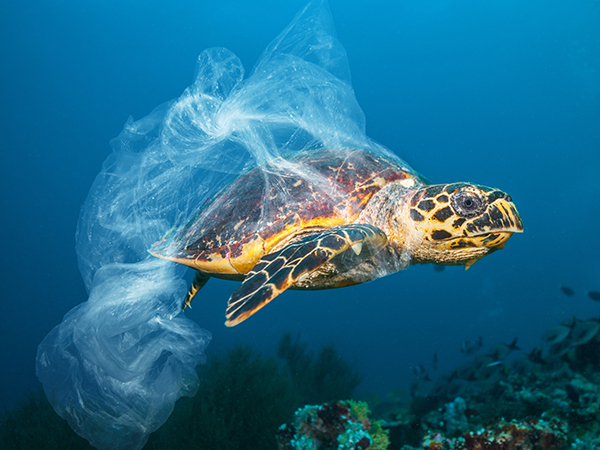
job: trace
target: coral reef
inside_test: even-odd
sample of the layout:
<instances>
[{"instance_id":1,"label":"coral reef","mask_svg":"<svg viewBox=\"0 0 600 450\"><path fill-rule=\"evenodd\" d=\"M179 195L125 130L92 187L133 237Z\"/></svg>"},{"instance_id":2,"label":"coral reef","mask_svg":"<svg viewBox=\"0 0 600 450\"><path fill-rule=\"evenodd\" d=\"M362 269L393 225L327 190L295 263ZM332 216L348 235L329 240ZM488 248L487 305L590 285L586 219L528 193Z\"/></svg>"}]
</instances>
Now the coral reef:
<instances>
[{"instance_id":1,"label":"coral reef","mask_svg":"<svg viewBox=\"0 0 600 450\"><path fill-rule=\"evenodd\" d=\"M369 412L367 404L363 402L339 401L316 406L306 406L298 410L295 414L294 423L282 425L277 433L278 447L281 450L384 450L388 447L387 433L383 430L378 422L371 422L368 417Z\"/></svg>"},{"instance_id":2,"label":"coral reef","mask_svg":"<svg viewBox=\"0 0 600 450\"><path fill-rule=\"evenodd\" d=\"M427 449L452 450L592 450L600 447L600 325L572 319L550 330L545 336L546 349L538 348L527 354L518 355L515 344L494 346L494 352L474 357L433 381L422 376L407 395L392 394L375 403L371 414L366 403L338 400L349 397L361 378L331 345L312 353L305 344L287 333L280 342L278 354L284 361L262 356L248 347L236 347L224 355L212 357L207 365L198 368L202 385L196 397L180 399L168 422L150 437L146 449L189 449L300 450L394 450ZM4 414L0 422L0 449L90 449L89 444L74 434L65 422L57 416L40 392ZM503 361L497 358L503 352Z\"/></svg>"},{"instance_id":3,"label":"coral reef","mask_svg":"<svg viewBox=\"0 0 600 450\"><path fill-rule=\"evenodd\" d=\"M445 423L446 431L447 435L451 436L468 429L468 422L466 416L466 411L467 409L465 401L461 397L457 397L453 402L447 404L443 415L443 419Z\"/></svg>"},{"instance_id":4,"label":"coral reef","mask_svg":"<svg viewBox=\"0 0 600 450\"><path fill-rule=\"evenodd\" d=\"M460 437L448 439L441 433L428 433L423 437L422 449L431 450L445 449L452 450L561 450L566 448L567 440L567 431L565 425L555 418L548 421L542 420L512 421L508 422L502 420L488 425L480 430L468 432Z\"/></svg>"},{"instance_id":5,"label":"coral reef","mask_svg":"<svg viewBox=\"0 0 600 450\"><path fill-rule=\"evenodd\" d=\"M534 348L529 354L509 354L516 350L516 345L498 344L492 352L474 357L433 381L416 380L411 391L411 399L383 409L375 406L375 416L390 430L391 450L406 448L512 449L535 450L567 448L580 449L600 448L600 332L600 325L596 319L581 320L573 318L549 329L542 339L545 347ZM499 349L504 351L501 360L497 356Z\"/></svg>"}]
</instances>

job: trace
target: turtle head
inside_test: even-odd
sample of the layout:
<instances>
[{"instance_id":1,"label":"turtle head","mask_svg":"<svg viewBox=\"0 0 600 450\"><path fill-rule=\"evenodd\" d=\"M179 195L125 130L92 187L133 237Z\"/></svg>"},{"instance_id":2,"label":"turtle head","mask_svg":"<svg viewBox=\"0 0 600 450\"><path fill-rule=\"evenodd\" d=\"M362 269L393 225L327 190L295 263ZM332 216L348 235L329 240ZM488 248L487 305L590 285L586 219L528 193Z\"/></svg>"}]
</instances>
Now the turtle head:
<instances>
[{"instance_id":1,"label":"turtle head","mask_svg":"<svg viewBox=\"0 0 600 450\"><path fill-rule=\"evenodd\" d=\"M413 262L430 262L447 265L463 265L467 268L490 252L501 249L514 232L523 232L523 224L511 197L502 191L482 186L465 183L455 183L443 185L431 185L420 187L409 199L408 210L412 248Z\"/></svg>"}]
</instances>

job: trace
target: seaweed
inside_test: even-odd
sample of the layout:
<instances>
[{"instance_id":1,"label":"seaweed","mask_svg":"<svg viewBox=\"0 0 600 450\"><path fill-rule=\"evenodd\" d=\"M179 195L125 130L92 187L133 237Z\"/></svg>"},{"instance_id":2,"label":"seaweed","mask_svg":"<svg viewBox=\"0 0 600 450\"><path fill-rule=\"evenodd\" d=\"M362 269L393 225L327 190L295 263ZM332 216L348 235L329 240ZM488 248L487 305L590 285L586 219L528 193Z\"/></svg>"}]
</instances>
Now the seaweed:
<instances>
[{"instance_id":1,"label":"seaweed","mask_svg":"<svg viewBox=\"0 0 600 450\"><path fill-rule=\"evenodd\" d=\"M322 399L338 400L349 397L362 378L339 354L332 344L322 347L315 357L299 339L292 340L289 333L281 338L279 355L284 355L285 365L276 357L265 357L248 346L235 346L223 355L212 356L207 364L197 368L201 384L197 394L192 398L185 397L178 400L170 417L160 429L150 435L144 450L195 449L218 450L232 449L264 450L277 448L275 436L280 425L290 420L297 409L309 403L323 403ZM8 450L51 449L89 450L93 449L86 440L75 434L66 422L56 414L41 390L4 412L0 420L0 448Z\"/></svg>"},{"instance_id":2,"label":"seaweed","mask_svg":"<svg viewBox=\"0 0 600 450\"><path fill-rule=\"evenodd\" d=\"M0 420L0 447L4 450L54 450L58 449L71 450L94 450L86 440L80 437L73 432L66 421L56 414L47 400L42 390L29 393L26 398L18 402L15 407L4 411Z\"/></svg>"},{"instance_id":3,"label":"seaweed","mask_svg":"<svg viewBox=\"0 0 600 450\"><path fill-rule=\"evenodd\" d=\"M201 384L198 394L192 398L183 398L179 400L173 413L165 425L151 436L145 448L149 450L156 449L196 449L219 450L242 449L246 450L276 448L275 434L280 424L290 417L300 401L289 378L276 359L262 356L247 346L236 346L224 356L214 357L208 365L199 368Z\"/></svg>"},{"instance_id":4,"label":"seaweed","mask_svg":"<svg viewBox=\"0 0 600 450\"><path fill-rule=\"evenodd\" d=\"M332 344L323 346L316 357L308 351L306 343L300 341L299 335L292 339L291 333L286 333L280 340L277 355L285 361L294 384L305 404L319 404L351 397L354 390L362 380L362 376L340 355Z\"/></svg>"}]
</instances>

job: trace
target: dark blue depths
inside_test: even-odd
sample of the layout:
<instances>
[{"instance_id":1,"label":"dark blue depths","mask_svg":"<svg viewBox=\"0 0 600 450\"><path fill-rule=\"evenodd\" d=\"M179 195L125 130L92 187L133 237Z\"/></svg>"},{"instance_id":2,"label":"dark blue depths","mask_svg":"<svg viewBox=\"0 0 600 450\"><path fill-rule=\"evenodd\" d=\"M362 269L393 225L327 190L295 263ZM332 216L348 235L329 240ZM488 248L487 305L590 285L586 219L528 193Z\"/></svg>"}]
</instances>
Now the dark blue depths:
<instances>
[{"instance_id":1,"label":"dark blue depths","mask_svg":"<svg viewBox=\"0 0 600 450\"><path fill-rule=\"evenodd\" d=\"M207 357L242 342L267 353L274 353L279 338L287 331L300 332L313 348L331 342L365 377L358 394L406 390L414 375L410 368L422 364L432 371L432 355L437 352L440 372L462 363L461 342L483 337L484 346L519 338L519 346L526 351L537 345L546 328L572 316L586 318L599 315L600 305L585 295L587 290L600 290L598 172L600 168L600 8L598 1L571 2L379 1L367 3L330 0L339 39L347 51L355 94L366 115L368 135L393 151L434 182L468 181L501 188L511 194L523 218L526 233L511 238L505 249L481 261L466 272L457 266L438 272L428 265L355 287L319 292L288 292L241 325L230 330L223 325L226 302L235 284L211 279L186 314L214 334ZM222 45L239 55L248 72L267 44L282 30L305 2L263 2L224 1L216 5L193 2L88 3L72 2L3 3L0 7L1 109L2 260L3 308L0 342L5 362L0 377L0 405L9 407L29 390L40 387L33 372L36 347L67 311L87 298L76 263L74 237L79 210L102 163L109 153L108 141L119 133L129 114L139 120L160 103L178 96L191 82L197 55L205 48ZM571 286L576 295L566 297L559 286Z\"/></svg>"}]
</instances>

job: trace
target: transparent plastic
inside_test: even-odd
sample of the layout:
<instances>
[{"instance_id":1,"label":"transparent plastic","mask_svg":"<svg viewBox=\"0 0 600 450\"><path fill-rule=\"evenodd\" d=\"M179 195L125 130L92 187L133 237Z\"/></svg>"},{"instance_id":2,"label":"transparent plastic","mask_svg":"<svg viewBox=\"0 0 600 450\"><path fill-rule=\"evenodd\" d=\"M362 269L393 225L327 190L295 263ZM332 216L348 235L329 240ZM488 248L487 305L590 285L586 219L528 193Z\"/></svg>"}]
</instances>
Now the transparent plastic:
<instances>
[{"instance_id":1,"label":"transparent plastic","mask_svg":"<svg viewBox=\"0 0 600 450\"><path fill-rule=\"evenodd\" d=\"M209 198L250 168L283 155L284 159L264 166L266 181L275 180L294 169L311 178L311 171L285 164L285 155L301 150L327 148L359 148L397 158L365 136L364 116L354 96L344 49L336 39L326 1L312 1L268 47L247 79L242 64L234 54L224 48L211 48L200 54L194 83L177 99L157 107L149 116L137 121L129 119L120 135L110 143L113 149L91 189L80 216L76 245L80 270L90 298L67 314L61 324L54 328L39 346L36 372L54 409L82 436L98 449L135 450L143 447L149 434L164 423L180 395L193 395L199 385L195 367L202 360L211 335L180 312L185 292L184 267L152 257L147 250L169 230L186 224Z\"/></svg>"}]
</instances>

